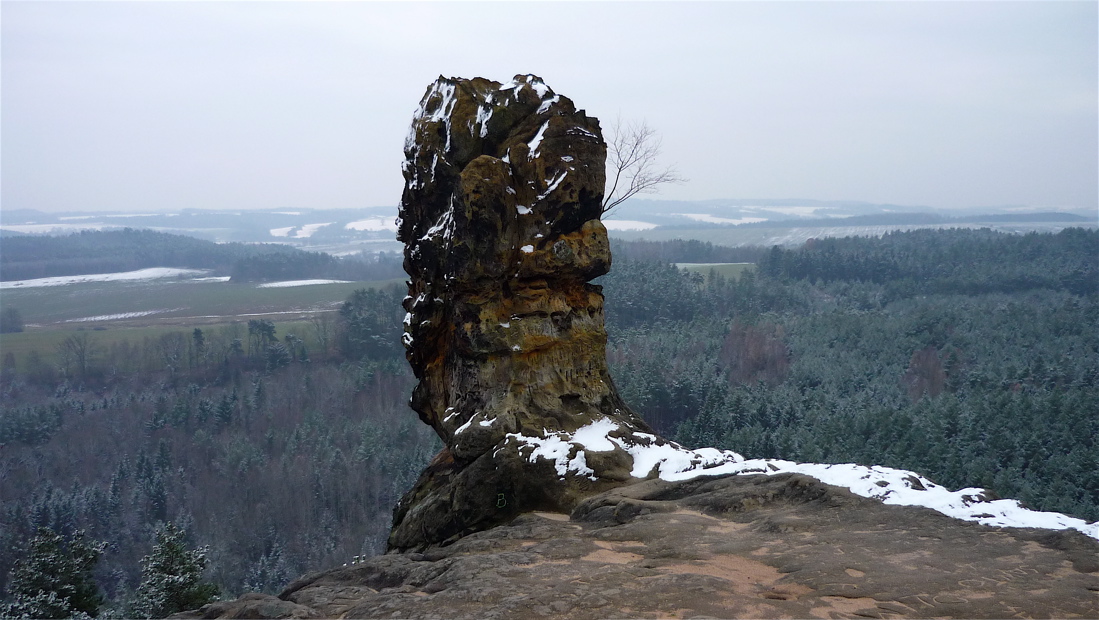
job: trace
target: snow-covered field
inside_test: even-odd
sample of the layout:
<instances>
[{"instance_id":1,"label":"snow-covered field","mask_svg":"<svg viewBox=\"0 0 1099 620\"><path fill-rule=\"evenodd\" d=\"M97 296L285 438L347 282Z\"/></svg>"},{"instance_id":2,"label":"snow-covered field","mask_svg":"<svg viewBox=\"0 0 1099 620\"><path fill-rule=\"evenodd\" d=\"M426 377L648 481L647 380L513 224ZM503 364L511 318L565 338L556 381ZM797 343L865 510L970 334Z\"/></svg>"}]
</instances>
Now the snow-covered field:
<instances>
[{"instance_id":1,"label":"snow-covered field","mask_svg":"<svg viewBox=\"0 0 1099 620\"><path fill-rule=\"evenodd\" d=\"M301 229L294 236L297 238L310 238L315 232L321 228L331 225L334 222L326 222L322 223L307 224L301 227Z\"/></svg>"},{"instance_id":2,"label":"snow-covered field","mask_svg":"<svg viewBox=\"0 0 1099 620\"><path fill-rule=\"evenodd\" d=\"M82 230L99 230L110 225L98 223L84 223L80 224L64 223L49 223L47 224L8 224L0 225L0 230L26 234L36 234L51 233L58 234L74 232Z\"/></svg>"},{"instance_id":3,"label":"snow-covered field","mask_svg":"<svg viewBox=\"0 0 1099 620\"><path fill-rule=\"evenodd\" d=\"M73 319L69 319L63 322L69 323L76 322L95 322L135 318L179 310L179 307L174 309L163 309L143 311L139 311L122 313L84 317Z\"/></svg>"},{"instance_id":4,"label":"snow-covered field","mask_svg":"<svg viewBox=\"0 0 1099 620\"><path fill-rule=\"evenodd\" d=\"M27 280L0 282L0 289L45 287L94 282L127 281L152 280L164 278L176 278L182 276L196 276L209 273L205 270L168 268L149 268L129 272L52 277Z\"/></svg>"},{"instance_id":5,"label":"snow-covered field","mask_svg":"<svg viewBox=\"0 0 1099 620\"><path fill-rule=\"evenodd\" d=\"M816 216L821 207L809 206L746 206L739 209L746 211L776 213L789 216L805 217Z\"/></svg>"},{"instance_id":6,"label":"snow-covered field","mask_svg":"<svg viewBox=\"0 0 1099 620\"><path fill-rule=\"evenodd\" d=\"M323 223L316 223L299 226L293 226L270 229L269 234L274 237L303 238L309 238L319 229L333 224L333 222L327 222Z\"/></svg>"},{"instance_id":7,"label":"snow-covered field","mask_svg":"<svg viewBox=\"0 0 1099 620\"><path fill-rule=\"evenodd\" d=\"M348 283L351 281L342 280L320 279L309 279L307 280L301 280L261 283L257 285L257 288L279 288L326 284L333 284Z\"/></svg>"},{"instance_id":8,"label":"snow-covered field","mask_svg":"<svg viewBox=\"0 0 1099 620\"><path fill-rule=\"evenodd\" d=\"M693 213L686 213L682 214L678 214L695 221L718 224L731 224L735 225L767 221L767 218L753 217L746 217L735 219L713 216L713 215Z\"/></svg>"},{"instance_id":9,"label":"snow-covered field","mask_svg":"<svg viewBox=\"0 0 1099 620\"><path fill-rule=\"evenodd\" d=\"M602 222L608 231L644 230L656 228L658 224L648 222L632 220L603 220Z\"/></svg>"},{"instance_id":10,"label":"snow-covered field","mask_svg":"<svg viewBox=\"0 0 1099 620\"><path fill-rule=\"evenodd\" d=\"M620 428L616 422L604 417L573 432L548 432L544 438L512 433L507 436L519 442L519 451L531 450L527 456L531 462L541 458L554 461L559 475L592 476L595 472L587 466L585 451L604 452L620 447L633 457L632 477L645 478L655 470L660 478L669 481L681 481L703 476L738 474L762 474L799 473L813 477L827 484L846 488L860 496L878 499L887 504L927 507L954 518L1000 527L1025 527L1051 529L1074 529L1099 540L1099 522L1091 523L1059 513L1034 511L1022 507L1015 499L993 499L985 489L969 488L951 491L913 472L878 466L869 467L855 464L827 464L799 463L776 459L747 459L732 451L709 448L690 450L671 442L662 442L653 435L634 433L641 441L633 443L609 435Z\"/></svg>"},{"instance_id":11,"label":"snow-covered field","mask_svg":"<svg viewBox=\"0 0 1099 620\"><path fill-rule=\"evenodd\" d=\"M397 226L393 217L373 217L348 223L343 227L346 229L360 231L391 231L396 232Z\"/></svg>"}]
</instances>

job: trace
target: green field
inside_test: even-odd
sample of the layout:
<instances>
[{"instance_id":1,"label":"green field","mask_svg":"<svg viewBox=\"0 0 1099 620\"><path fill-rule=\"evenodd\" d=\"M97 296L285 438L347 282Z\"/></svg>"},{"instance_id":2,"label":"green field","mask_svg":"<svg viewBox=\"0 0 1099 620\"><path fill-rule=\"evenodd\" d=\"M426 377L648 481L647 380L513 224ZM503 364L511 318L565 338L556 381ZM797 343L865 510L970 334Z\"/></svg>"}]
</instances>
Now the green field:
<instances>
[{"instance_id":1,"label":"green field","mask_svg":"<svg viewBox=\"0 0 1099 620\"><path fill-rule=\"evenodd\" d=\"M311 349L315 344L314 330L308 319L317 313L333 313L355 289L404 285L402 280L324 284L279 288L259 288L254 284L181 280L157 280L136 282L92 282L49 287L3 290L0 294L0 308L18 308L26 324L25 332L0 334L0 357L11 352L19 365L34 349L47 361L52 360L61 342L73 334L86 333L99 347L108 348L115 342L127 341L136 345L172 332L185 332L188 336L196 326L208 333L237 324L243 329L248 320L262 318L274 322L279 338L292 333L303 339Z\"/></svg>"},{"instance_id":2,"label":"green field","mask_svg":"<svg viewBox=\"0 0 1099 620\"><path fill-rule=\"evenodd\" d=\"M752 270L756 267L754 263L676 263L677 267L688 271L700 273L707 276L712 270L727 279L738 279L741 275L747 271Z\"/></svg>"},{"instance_id":3,"label":"green field","mask_svg":"<svg viewBox=\"0 0 1099 620\"><path fill-rule=\"evenodd\" d=\"M53 364L59 362L59 346L65 339L77 334L86 333L98 352L105 351L115 344L125 342L138 347L147 340L154 341L164 335L179 332L189 339L195 327L200 327L208 339L222 329L232 329L234 322L239 325L235 337L247 338L246 317L236 321L212 325L208 324L199 326L169 325L97 327L93 329L71 326L60 328L0 334L0 356L6 357L9 352L13 355L17 368L26 368L27 355L36 350L44 362ZM279 339L292 334L302 339L309 350L315 351L318 345L313 326L308 320L296 319L283 321L273 320Z\"/></svg>"},{"instance_id":4,"label":"green field","mask_svg":"<svg viewBox=\"0 0 1099 620\"><path fill-rule=\"evenodd\" d=\"M4 289L0 294L0 308L14 307L19 310L29 330L110 325L122 322L132 325L206 323L228 321L249 315L310 312L335 308L357 289L367 287L374 288L394 284L401 285L401 280L328 284L278 288L259 288L254 284L163 279L137 282L93 282L46 287Z\"/></svg>"}]
</instances>

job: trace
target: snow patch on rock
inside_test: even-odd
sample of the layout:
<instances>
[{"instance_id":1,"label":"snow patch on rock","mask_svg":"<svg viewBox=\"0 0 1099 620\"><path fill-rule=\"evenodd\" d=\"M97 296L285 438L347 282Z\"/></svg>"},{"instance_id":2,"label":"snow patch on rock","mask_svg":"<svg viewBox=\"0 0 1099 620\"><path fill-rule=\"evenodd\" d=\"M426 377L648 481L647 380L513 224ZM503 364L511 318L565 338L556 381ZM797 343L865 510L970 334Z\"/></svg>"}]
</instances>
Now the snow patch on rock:
<instances>
[{"instance_id":1,"label":"snow patch on rock","mask_svg":"<svg viewBox=\"0 0 1099 620\"><path fill-rule=\"evenodd\" d=\"M687 449L673 442L662 442L655 436L639 432L612 434L622 427L606 417L571 432L543 430L543 437L533 437L513 432L507 436L518 442L521 454L529 448L528 460L533 463L540 458L552 460L559 476L570 474L595 479L583 456L585 450L598 452L621 448L633 458L632 477L643 478L653 475L673 483L703 476L798 473L810 476L828 484L846 488L857 495L877 499L886 504L927 507L951 517L997 527L1022 527L1052 529L1074 529L1099 540L1099 522L1091 523L1059 513L1034 511L1024 508L1016 500L995 498L985 489L969 488L951 491L914 472L879 466L866 466L848 463L838 464L800 463L778 459L747 459L735 452L713 448Z\"/></svg>"}]
</instances>

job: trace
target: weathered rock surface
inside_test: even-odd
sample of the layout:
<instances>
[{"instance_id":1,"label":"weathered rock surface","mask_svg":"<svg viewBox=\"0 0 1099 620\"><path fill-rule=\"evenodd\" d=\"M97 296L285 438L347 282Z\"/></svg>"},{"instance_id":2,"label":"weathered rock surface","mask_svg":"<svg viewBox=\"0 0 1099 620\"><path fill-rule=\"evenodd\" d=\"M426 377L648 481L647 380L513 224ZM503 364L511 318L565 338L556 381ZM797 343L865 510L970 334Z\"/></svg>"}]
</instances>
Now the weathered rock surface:
<instances>
[{"instance_id":1,"label":"weathered rock surface","mask_svg":"<svg viewBox=\"0 0 1099 620\"><path fill-rule=\"evenodd\" d=\"M519 75L506 85L485 79L439 79L430 86L416 112L406 146L398 238L405 243L405 269L410 275L405 334L406 354L418 380L410 405L441 437L446 447L396 508L390 548L408 549L446 540L500 523L526 510L568 511L584 498L630 479L631 456L619 446L589 458L574 448L566 456L571 468L532 456L533 446L523 438L544 439L557 431L571 432L598 419L614 420L622 437L650 430L619 398L606 367L602 293L590 280L607 272L611 261L607 232L599 219L604 188L606 148L598 123L532 75Z\"/></svg>"},{"instance_id":2,"label":"weathered rock surface","mask_svg":"<svg viewBox=\"0 0 1099 620\"><path fill-rule=\"evenodd\" d=\"M501 526L471 534L448 546L431 546L419 552L394 553L299 579L278 596L284 607L261 597L214 605L181 617L291 617L420 618L552 617L557 618L749 617L1088 618L1099 617L1099 543L1079 532L989 527L953 519L928 509L885 505L797 473L771 476L743 475L671 483L659 480L642 481L601 493L579 504L570 516L557 513L526 513Z\"/></svg>"}]
</instances>

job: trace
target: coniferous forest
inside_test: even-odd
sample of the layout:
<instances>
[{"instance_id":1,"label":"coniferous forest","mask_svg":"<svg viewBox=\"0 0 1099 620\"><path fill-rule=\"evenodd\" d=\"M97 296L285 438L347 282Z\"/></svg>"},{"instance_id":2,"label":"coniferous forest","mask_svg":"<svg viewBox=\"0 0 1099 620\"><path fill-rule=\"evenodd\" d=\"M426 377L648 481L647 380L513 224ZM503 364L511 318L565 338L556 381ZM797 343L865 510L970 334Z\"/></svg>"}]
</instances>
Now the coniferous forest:
<instances>
[{"instance_id":1,"label":"coniferous forest","mask_svg":"<svg viewBox=\"0 0 1099 620\"><path fill-rule=\"evenodd\" d=\"M725 447L749 456L820 462L857 462L916 470L949 487L983 486L1037 508L1099 520L1099 231L1070 228L1057 234L1008 235L976 230L914 231L873 238L820 239L795 249L721 248L695 242L615 242L613 271L603 278L611 371L625 400L662 433L687 445ZM334 320L317 319L311 334L282 334L266 321L190 330L155 340L97 346L94 333L77 335L63 366L23 360L3 362L0 434L0 586L11 604L31 558L52 540L36 536L46 527L71 549L84 549L89 579L101 596L82 599L100 615L155 615L171 607L150 603L148 574L160 549L201 550L202 579L228 597L250 590L275 592L302 573L382 551L393 505L440 445L406 405L413 382L400 346L403 290L395 287L352 294ZM676 269L672 262L757 262L736 279Z\"/></svg>"}]
</instances>

